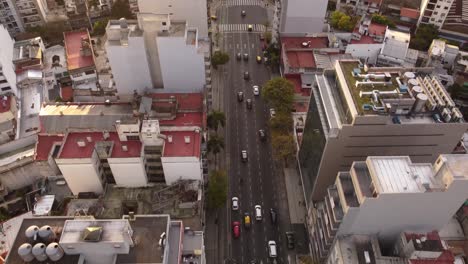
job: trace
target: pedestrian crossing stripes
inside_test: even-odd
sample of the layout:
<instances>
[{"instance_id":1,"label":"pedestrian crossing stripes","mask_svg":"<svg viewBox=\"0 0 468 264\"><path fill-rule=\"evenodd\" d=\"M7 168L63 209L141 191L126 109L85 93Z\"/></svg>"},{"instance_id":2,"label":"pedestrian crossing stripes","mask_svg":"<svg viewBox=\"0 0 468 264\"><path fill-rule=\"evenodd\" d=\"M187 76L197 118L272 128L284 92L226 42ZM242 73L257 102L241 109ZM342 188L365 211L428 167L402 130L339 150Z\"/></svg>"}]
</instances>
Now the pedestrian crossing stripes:
<instances>
[{"instance_id":1,"label":"pedestrian crossing stripes","mask_svg":"<svg viewBox=\"0 0 468 264\"><path fill-rule=\"evenodd\" d=\"M224 6L264 6L265 4L260 0L224 0L223 3Z\"/></svg>"},{"instance_id":2,"label":"pedestrian crossing stripes","mask_svg":"<svg viewBox=\"0 0 468 264\"><path fill-rule=\"evenodd\" d=\"M247 32L248 30L248 25L246 24L220 24L219 27L219 32L243 32L243 31ZM252 27L252 32L265 32L266 29L265 25L259 24L253 24Z\"/></svg>"}]
</instances>

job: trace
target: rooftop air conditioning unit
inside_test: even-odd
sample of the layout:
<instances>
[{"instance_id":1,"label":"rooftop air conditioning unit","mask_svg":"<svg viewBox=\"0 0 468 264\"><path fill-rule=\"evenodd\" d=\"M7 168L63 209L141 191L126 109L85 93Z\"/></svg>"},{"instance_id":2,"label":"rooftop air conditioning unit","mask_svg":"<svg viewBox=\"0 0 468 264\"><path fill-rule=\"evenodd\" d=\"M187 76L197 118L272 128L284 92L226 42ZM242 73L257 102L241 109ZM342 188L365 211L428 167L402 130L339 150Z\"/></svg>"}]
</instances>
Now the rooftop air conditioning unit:
<instances>
[{"instance_id":1,"label":"rooftop air conditioning unit","mask_svg":"<svg viewBox=\"0 0 468 264\"><path fill-rule=\"evenodd\" d=\"M128 151L128 149L127 145L122 145L122 150L126 152Z\"/></svg>"},{"instance_id":2,"label":"rooftop air conditioning unit","mask_svg":"<svg viewBox=\"0 0 468 264\"><path fill-rule=\"evenodd\" d=\"M169 135L167 138L169 143L172 143L173 141L172 135Z\"/></svg>"},{"instance_id":3,"label":"rooftop air conditioning unit","mask_svg":"<svg viewBox=\"0 0 468 264\"><path fill-rule=\"evenodd\" d=\"M185 143L188 144L190 143L190 137L189 136L185 136L184 139Z\"/></svg>"}]
</instances>

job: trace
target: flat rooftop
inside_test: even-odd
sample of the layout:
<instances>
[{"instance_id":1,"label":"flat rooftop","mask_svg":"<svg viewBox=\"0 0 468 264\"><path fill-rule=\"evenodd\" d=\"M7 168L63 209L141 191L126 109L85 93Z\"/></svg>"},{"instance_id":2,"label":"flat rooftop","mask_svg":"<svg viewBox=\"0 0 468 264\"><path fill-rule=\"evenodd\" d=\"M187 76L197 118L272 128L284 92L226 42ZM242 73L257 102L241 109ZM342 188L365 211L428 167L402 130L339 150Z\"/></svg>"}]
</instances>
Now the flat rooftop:
<instances>
[{"instance_id":1,"label":"flat rooftop","mask_svg":"<svg viewBox=\"0 0 468 264\"><path fill-rule=\"evenodd\" d=\"M68 70L73 70L95 66L93 50L90 40L90 36L88 30L80 30L78 31L64 32L64 40L66 52ZM87 47L91 49L91 55L83 55L81 51Z\"/></svg>"},{"instance_id":2,"label":"flat rooftop","mask_svg":"<svg viewBox=\"0 0 468 264\"><path fill-rule=\"evenodd\" d=\"M178 113L176 114L176 118L172 120L161 120L159 121L160 125L169 127L174 126L197 126L201 127L203 123L203 114L201 113L194 113L188 112L190 113Z\"/></svg>"},{"instance_id":3,"label":"flat rooftop","mask_svg":"<svg viewBox=\"0 0 468 264\"><path fill-rule=\"evenodd\" d=\"M286 50L293 49L305 49L303 48L315 49L328 48L328 38L326 37L281 37L281 43ZM303 45L303 43L308 43L308 44L305 48Z\"/></svg>"},{"instance_id":4,"label":"flat rooftop","mask_svg":"<svg viewBox=\"0 0 468 264\"><path fill-rule=\"evenodd\" d=\"M156 99L169 99L175 97L177 102L178 110L186 110L197 111L201 112L203 109L203 94L201 93L154 93L150 95L150 97Z\"/></svg>"},{"instance_id":5,"label":"flat rooftop","mask_svg":"<svg viewBox=\"0 0 468 264\"><path fill-rule=\"evenodd\" d=\"M286 51L287 60L290 67L299 68L315 68L316 66L315 60L314 56L313 51Z\"/></svg>"},{"instance_id":6,"label":"flat rooftop","mask_svg":"<svg viewBox=\"0 0 468 264\"><path fill-rule=\"evenodd\" d=\"M201 137L200 133L193 131L164 131L160 132L167 137L164 147L163 157L200 157L201 149Z\"/></svg>"}]
</instances>

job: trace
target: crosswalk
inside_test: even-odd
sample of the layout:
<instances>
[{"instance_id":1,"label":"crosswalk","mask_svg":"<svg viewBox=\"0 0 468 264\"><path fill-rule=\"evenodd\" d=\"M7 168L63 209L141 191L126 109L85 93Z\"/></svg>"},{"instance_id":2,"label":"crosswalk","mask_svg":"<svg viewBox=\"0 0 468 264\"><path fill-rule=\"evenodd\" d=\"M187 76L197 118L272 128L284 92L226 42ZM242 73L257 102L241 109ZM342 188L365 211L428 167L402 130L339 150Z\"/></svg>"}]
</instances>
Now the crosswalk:
<instances>
[{"instance_id":1,"label":"crosswalk","mask_svg":"<svg viewBox=\"0 0 468 264\"><path fill-rule=\"evenodd\" d=\"M248 25L246 24L220 24L219 27L219 32L247 32L248 30ZM265 32L265 29L266 31L265 25L259 24L253 24L252 27L252 32Z\"/></svg>"},{"instance_id":2,"label":"crosswalk","mask_svg":"<svg viewBox=\"0 0 468 264\"><path fill-rule=\"evenodd\" d=\"M260 0L223 0L223 1L222 5L227 6L264 6L265 4Z\"/></svg>"}]
</instances>

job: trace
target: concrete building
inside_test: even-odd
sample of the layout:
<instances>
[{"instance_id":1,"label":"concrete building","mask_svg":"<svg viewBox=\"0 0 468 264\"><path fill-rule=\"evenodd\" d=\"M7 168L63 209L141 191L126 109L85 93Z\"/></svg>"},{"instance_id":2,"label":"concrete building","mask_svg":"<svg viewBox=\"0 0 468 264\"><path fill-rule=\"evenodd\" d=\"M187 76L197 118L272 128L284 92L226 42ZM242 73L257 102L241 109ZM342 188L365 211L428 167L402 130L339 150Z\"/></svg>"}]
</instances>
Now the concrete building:
<instances>
[{"instance_id":1,"label":"concrete building","mask_svg":"<svg viewBox=\"0 0 468 264\"><path fill-rule=\"evenodd\" d=\"M208 33L207 0L201 0L188 1L178 0L164 0L160 1L144 0L137 0L138 8L140 13L169 14L171 22L183 22L187 24L187 27L196 28L199 39L208 40Z\"/></svg>"},{"instance_id":2,"label":"concrete building","mask_svg":"<svg viewBox=\"0 0 468 264\"><path fill-rule=\"evenodd\" d=\"M13 64L13 54L14 40L10 37L9 33L5 27L0 25L0 94L11 93L17 94L16 81L16 77L15 68Z\"/></svg>"},{"instance_id":3,"label":"concrete building","mask_svg":"<svg viewBox=\"0 0 468 264\"><path fill-rule=\"evenodd\" d=\"M14 139L16 135L17 119L17 115L18 111L16 102L16 96L10 94L0 96L0 145Z\"/></svg>"},{"instance_id":4,"label":"concrete building","mask_svg":"<svg viewBox=\"0 0 468 264\"><path fill-rule=\"evenodd\" d=\"M46 1L42 0L15 0L16 9L23 22L24 28L40 26L46 22L46 17L47 5Z\"/></svg>"},{"instance_id":5,"label":"concrete building","mask_svg":"<svg viewBox=\"0 0 468 264\"><path fill-rule=\"evenodd\" d=\"M66 101L69 95L61 94L62 88L65 88L65 84L69 78L70 79L67 66L67 62L65 52L65 48L60 45L56 45L46 49L44 53L44 67L43 72L44 80L44 84L47 90L46 101L50 100L54 100L60 97Z\"/></svg>"},{"instance_id":6,"label":"concrete building","mask_svg":"<svg viewBox=\"0 0 468 264\"><path fill-rule=\"evenodd\" d=\"M91 31L92 27L91 22L88 10L88 2L84 0L67 0L66 3L66 9L67 21L70 25L72 30L79 30L85 28Z\"/></svg>"},{"instance_id":7,"label":"concrete building","mask_svg":"<svg viewBox=\"0 0 468 264\"><path fill-rule=\"evenodd\" d=\"M199 33L198 29L191 27L185 22L175 22L170 19L170 15L159 15L147 13L139 13L137 21L120 20L116 21L110 21L106 29L107 35L106 50L115 81L117 92L122 95L132 94L136 92L140 94L158 92L200 92L205 86L205 55L207 50L203 42L199 40ZM184 78L180 78L183 74Z\"/></svg>"},{"instance_id":8,"label":"concrete building","mask_svg":"<svg viewBox=\"0 0 468 264\"><path fill-rule=\"evenodd\" d=\"M418 25L423 24L430 24L434 25L439 30L443 25L451 7L454 1L455 0L422 0L420 8L420 16L418 21Z\"/></svg>"},{"instance_id":9,"label":"concrete building","mask_svg":"<svg viewBox=\"0 0 468 264\"><path fill-rule=\"evenodd\" d=\"M33 264L49 261L59 264L76 264L85 262L90 264L157 263L166 264L195 262L205 264L205 258L203 232L191 230L189 227L185 228L182 221L172 221L168 215L131 215L119 219L113 219L99 220L92 217L76 218L56 216L52 217L44 217L24 218L4 263L14 264L27 262ZM29 236L33 230L40 231L35 233L34 238Z\"/></svg>"},{"instance_id":10,"label":"concrete building","mask_svg":"<svg viewBox=\"0 0 468 264\"><path fill-rule=\"evenodd\" d=\"M45 48L42 40L39 36L35 38L21 41L17 41L14 43L13 56L12 61L14 65L15 70L18 74L29 71L42 71L43 67L43 55Z\"/></svg>"},{"instance_id":11,"label":"concrete building","mask_svg":"<svg viewBox=\"0 0 468 264\"><path fill-rule=\"evenodd\" d=\"M24 26L23 21L16 9L15 1L13 0L6 0L8 1L3 1L1 6L0 7L0 23L8 30L9 34L13 37L17 34L24 31L25 30Z\"/></svg>"},{"instance_id":12,"label":"concrete building","mask_svg":"<svg viewBox=\"0 0 468 264\"><path fill-rule=\"evenodd\" d=\"M451 153L468 127L464 121L461 113L437 77L431 75L432 68L383 68L366 66L355 60L336 61L334 70L325 70L323 74L315 76L317 90L312 94L299 153L299 158L307 198L314 200L320 199L325 195L327 186L331 185L338 171L348 170L354 161L365 160L367 156L380 155L409 155L414 162L434 162L440 153Z\"/></svg>"},{"instance_id":13,"label":"concrete building","mask_svg":"<svg viewBox=\"0 0 468 264\"><path fill-rule=\"evenodd\" d=\"M377 61L377 66L398 67L414 67L417 61L418 57L418 50L409 49L410 35L409 33L393 30L387 28L385 32L385 36L383 40L382 48L378 56Z\"/></svg>"},{"instance_id":14,"label":"concrete building","mask_svg":"<svg viewBox=\"0 0 468 264\"><path fill-rule=\"evenodd\" d=\"M328 0L317 0L313 1L301 0L286 0L281 2L282 4L280 24L279 32L281 36L304 36L304 34L314 34L323 32L325 21L325 17Z\"/></svg>"},{"instance_id":15,"label":"concrete building","mask_svg":"<svg viewBox=\"0 0 468 264\"><path fill-rule=\"evenodd\" d=\"M350 8L354 10L355 10L356 14L360 15L367 14L373 14L379 12L382 4L383 0L370 0L366 1L360 0L355 1L351 0L339 0L341 1L336 1L336 9L338 10L342 10L342 11L346 8Z\"/></svg>"},{"instance_id":16,"label":"concrete building","mask_svg":"<svg viewBox=\"0 0 468 264\"><path fill-rule=\"evenodd\" d=\"M402 231L409 230L416 232L429 232L442 229L450 220L466 200L466 190L468 186L468 155L446 154L440 156L434 164L424 163L413 163L410 158L406 156L367 157L366 161L354 162L349 172L339 172L334 185L329 186L323 200L316 203L309 209L311 217L309 221L310 235L314 255L316 259L322 261L326 258L335 239L341 236L347 236L355 234L366 235L378 235L379 239L388 243L397 240ZM409 252L398 250L402 255Z\"/></svg>"}]
</instances>

